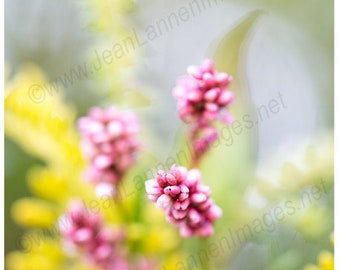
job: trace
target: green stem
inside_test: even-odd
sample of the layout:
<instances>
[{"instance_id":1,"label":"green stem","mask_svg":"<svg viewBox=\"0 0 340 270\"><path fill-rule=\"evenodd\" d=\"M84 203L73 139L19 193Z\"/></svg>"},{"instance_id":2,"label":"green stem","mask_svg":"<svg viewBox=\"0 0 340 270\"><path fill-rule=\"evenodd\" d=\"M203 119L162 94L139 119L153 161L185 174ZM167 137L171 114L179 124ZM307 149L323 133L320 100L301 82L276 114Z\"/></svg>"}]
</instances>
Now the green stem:
<instances>
[{"instance_id":1,"label":"green stem","mask_svg":"<svg viewBox=\"0 0 340 270\"><path fill-rule=\"evenodd\" d=\"M207 251L208 247L208 238L206 237L204 237L200 239L200 244L201 250L203 250ZM208 258L204 258L201 262L202 262L202 266L201 269L204 270L210 270L212 269Z\"/></svg>"},{"instance_id":2,"label":"green stem","mask_svg":"<svg viewBox=\"0 0 340 270\"><path fill-rule=\"evenodd\" d=\"M128 217L127 213L124 208L122 201L121 193L120 191L121 185L117 185L117 192L114 194L112 198L114 205L116 208L119 214L122 219L123 223L128 222L129 220L129 215Z\"/></svg>"}]
</instances>

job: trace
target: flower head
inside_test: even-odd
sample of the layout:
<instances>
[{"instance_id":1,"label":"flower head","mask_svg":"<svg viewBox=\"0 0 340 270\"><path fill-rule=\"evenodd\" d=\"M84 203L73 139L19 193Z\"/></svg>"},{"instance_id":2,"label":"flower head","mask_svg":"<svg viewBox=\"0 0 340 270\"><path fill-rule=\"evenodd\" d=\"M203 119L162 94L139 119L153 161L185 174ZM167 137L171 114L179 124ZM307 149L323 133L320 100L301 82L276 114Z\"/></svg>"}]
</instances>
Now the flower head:
<instances>
[{"instance_id":1,"label":"flower head","mask_svg":"<svg viewBox=\"0 0 340 270\"><path fill-rule=\"evenodd\" d=\"M227 109L227 108L234 100L234 93L227 89L233 78L226 73L216 71L211 60L205 59L200 67L194 66L189 66L187 70L188 75L180 79L173 91L174 97L178 99L178 112L181 119L185 122L191 124L191 128L189 134L189 138L192 142L192 146L195 154L193 162L195 164L206 153L210 146L218 137L214 122L219 120L227 124L232 123L232 118Z\"/></svg>"},{"instance_id":2,"label":"flower head","mask_svg":"<svg viewBox=\"0 0 340 270\"><path fill-rule=\"evenodd\" d=\"M90 163L85 173L86 178L96 183L108 183L114 186L119 183L127 169L134 163L136 151L139 149L139 142L137 135L139 128L138 122L134 114L130 112L124 113L120 112L115 106L111 106L103 110L99 108L95 107L90 110L88 116L80 118L78 122L78 126L82 137L82 149L85 157L89 159Z\"/></svg>"},{"instance_id":3,"label":"flower head","mask_svg":"<svg viewBox=\"0 0 340 270\"><path fill-rule=\"evenodd\" d=\"M187 70L189 75L184 77L179 80L177 85L174 89L173 94L178 100L178 112L180 117L183 121L188 123L193 122L204 122L204 123L219 119L229 123L230 121L230 117L226 109L226 107L232 103L234 99L234 93L227 89L227 88L232 80L232 77L226 73L216 72L210 59L205 59L200 67L194 66L189 66Z\"/></svg>"},{"instance_id":4,"label":"flower head","mask_svg":"<svg viewBox=\"0 0 340 270\"><path fill-rule=\"evenodd\" d=\"M214 204L210 198L211 192L209 187L201 184L201 176L199 170L193 169L188 171L185 167L181 167L173 165L169 172L159 171L154 179L148 180L146 183L146 191L150 200L156 202L157 206L165 211L168 221L179 227L180 233L183 237L189 237L195 235L203 237L212 235L214 231L212 225L215 220L221 216L222 212L220 208Z\"/></svg>"},{"instance_id":5,"label":"flower head","mask_svg":"<svg viewBox=\"0 0 340 270\"><path fill-rule=\"evenodd\" d=\"M64 246L65 251L70 254L75 253L80 254L85 261L101 267L104 269L129 269L128 264L121 252L119 247L125 235L120 230L116 230L103 226L101 218L98 214L95 214L88 211L80 200L75 200L70 203L68 211L59 220L59 228L63 238Z\"/></svg>"}]
</instances>

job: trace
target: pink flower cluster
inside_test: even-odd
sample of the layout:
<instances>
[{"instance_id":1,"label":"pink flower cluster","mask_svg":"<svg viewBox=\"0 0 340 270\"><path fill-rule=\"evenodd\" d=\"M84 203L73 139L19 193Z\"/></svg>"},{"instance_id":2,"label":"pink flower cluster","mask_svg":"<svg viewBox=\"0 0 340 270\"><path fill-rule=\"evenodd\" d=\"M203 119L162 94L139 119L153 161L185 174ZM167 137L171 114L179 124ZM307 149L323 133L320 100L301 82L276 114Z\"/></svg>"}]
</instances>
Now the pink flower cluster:
<instances>
[{"instance_id":1,"label":"pink flower cluster","mask_svg":"<svg viewBox=\"0 0 340 270\"><path fill-rule=\"evenodd\" d=\"M135 154L139 147L139 141L137 137L139 130L139 125L135 115L131 112L121 113L116 106L111 106L103 110L96 107L90 109L88 116L78 119L78 125L82 138L81 144L84 155L91 161L85 173L87 179L96 183L105 183L114 186L118 184L126 171L135 161Z\"/></svg>"},{"instance_id":2,"label":"pink flower cluster","mask_svg":"<svg viewBox=\"0 0 340 270\"><path fill-rule=\"evenodd\" d=\"M213 125L213 121L220 120L228 125L232 122L232 118L226 108L234 101L234 93L227 89L233 78L226 73L216 72L210 59L205 59L200 67L194 66L188 67L187 71L189 75L180 79L173 91L174 97L178 99L178 112L180 117L184 122L192 124L189 136L195 153L193 163L195 164L209 148L210 144L218 138L216 129Z\"/></svg>"},{"instance_id":3,"label":"pink flower cluster","mask_svg":"<svg viewBox=\"0 0 340 270\"><path fill-rule=\"evenodd\" d=\"M168 221L178 226L182 237L190 237L196 235L202 237L211 236L214 232L212 223L222 215L222 211L210 198L211 192L209 187L201 184L201 176L199 170L193 169L188 171L185 167L181 167L173 165L169 172L159 171L155 178L150 180L146 181L146 190L149 200L156 202L157 206L165 211Z\"/></svg>"},{"instance_id":4,"label":"pink flower cluster","mask_svg":"<svg viewBox=\"0 0 340 270\"><path fill-rule=\"evenodd\" d=\"M227 88L232 80L232 77L226 73L222 73L215 71L211 60L205 59L200 67L194 66L189 66L187 70L189 75L184 77L179 80L177 85L174 89L173 94L178 100L178 110L180 118L185 122L199 122L206 123L220 118L222 120L229 123L231 119L229 114L225 108L232 103L234 99L234 94L230 91Z\"/></svg>"},{"instance_id":5,"label":"pink flower cluster","mask_svg":"<svg viewBox=\"0 0 340 270\"><path fill-rule=\"evenodd\" d=\"M127 261L121 251L120 246L124 238L123 232L119 230L114 230L103 226L101 218L98 214L88 212L80 200L75 200L70 203L69 208L65 215L59 219L59 228L62 235L63 236L64 248L67 253L72 253L81 254L82 258L87 262L107 270L112 270L117 269L128 270L129 266Z\"/></svg>"}]
</instances>

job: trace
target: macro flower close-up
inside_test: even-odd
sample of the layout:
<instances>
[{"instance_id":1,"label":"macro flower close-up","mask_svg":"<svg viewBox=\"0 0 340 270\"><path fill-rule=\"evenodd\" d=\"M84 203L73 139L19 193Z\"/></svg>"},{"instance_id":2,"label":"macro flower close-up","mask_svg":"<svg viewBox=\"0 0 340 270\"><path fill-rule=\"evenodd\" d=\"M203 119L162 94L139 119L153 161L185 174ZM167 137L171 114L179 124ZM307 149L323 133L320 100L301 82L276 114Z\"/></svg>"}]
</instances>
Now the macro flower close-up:
<instances>
[{"instance_id":1,"label":"macro flower close-up","mask_svg":"<svg viewBox=\"0 0 340 270\"><path fill-rule=\"evenodd\" d=\"M334 172L335 168L334 99L334 1L286 0L103 0L99 1L41 0L4 0L4 148L4 270L303 270L334 270L337 256L334 247L336 233Z\"/></svg>"}]
</instances>

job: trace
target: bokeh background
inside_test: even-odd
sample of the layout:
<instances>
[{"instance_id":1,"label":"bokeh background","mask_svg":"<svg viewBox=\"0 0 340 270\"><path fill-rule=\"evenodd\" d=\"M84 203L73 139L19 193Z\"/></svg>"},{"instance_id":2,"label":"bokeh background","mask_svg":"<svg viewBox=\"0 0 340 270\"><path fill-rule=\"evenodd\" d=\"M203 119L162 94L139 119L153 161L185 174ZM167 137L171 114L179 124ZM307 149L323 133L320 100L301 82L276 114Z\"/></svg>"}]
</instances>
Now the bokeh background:
<instances>
[{"instance_id":1,"label":"bokeh background","mask_svg":"<svg viewBox=\"0 0 340 270\"><path fill-rule=\"evenodd\" d=\"M222 252L211 261L216 269L302 269L308 264L318 264L323 250L332 251L333 247L329 238L333 231L333 21L333 1L309 0L223 0L198 1L202 8L186 20L170 25L151 40L147 35L148 29L183 7L189 8L192 1L174 0L99 1L33 0L25 2L13 0L5 2L5 60L7 84L20 83L17 75L37 68L44 73L47 82L63 78L80 65L97 62L97 53L112 49L113 44L120 43L128 36L147 42L109 64L102 63L102 68L79 78L75 76L65 85L59 82L58 90L51 95L45 91L46 98L59 97L74 110L76 116L84 115L91 106L118 103L123 107L135 109L147 130L142 132L144 148L160 163L177 152L183 141L180 137L182 125L176 115L176 102L172 97L172 90L178 77L184 74L188 65L198 64L206 57L212 57L220 69L233 75L235 80L230 89L235 90L237 101L231 113L244 125L243 115L250 115L253 125L249 128L244 126L240 134L225 132L220 145L212 149L202 165L203 176L212 188L215 201L224 209L223 219L216 224L216 235L211 241L217 243L230 229L234 231L255 220L279 205L288 211L287 202L291 201L295 211L262 231L245 238L227 252ZM31 153L20 140L10 132L5 137L5 244L6 254L18 249L17 237L28 230L13 220L13 205L16 200L33 194L27 182L27 174L33 166L44 166L45 161ZM188 240L182 250L187 254L195 253L195 241ZM271 100L283 102L278 113L270 113ZM311 197L313 188L323 188L327 191L317 197ZM305 194L305 204L300 208L301 194ZM7 120L6 127L14 124ZM33 79L26 86L36 83Z\"/></svg>"}]
</instances>

